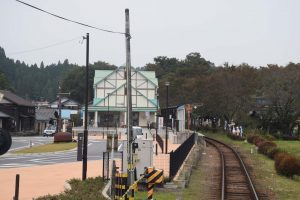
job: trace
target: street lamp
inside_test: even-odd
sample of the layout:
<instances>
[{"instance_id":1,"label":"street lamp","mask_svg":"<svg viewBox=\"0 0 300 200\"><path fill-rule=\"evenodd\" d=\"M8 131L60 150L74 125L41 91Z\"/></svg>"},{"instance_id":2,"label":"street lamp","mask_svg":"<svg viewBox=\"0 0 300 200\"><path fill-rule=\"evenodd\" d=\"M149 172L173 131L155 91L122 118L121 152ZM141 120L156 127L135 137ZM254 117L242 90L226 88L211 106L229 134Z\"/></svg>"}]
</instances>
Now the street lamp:
<instances>
[{"instance_id":1,"label":"street lamp","mask_svg":"<svg viewBox=\"0 0 300 200\"><path fill-rule=\"evenodd\" d=\"M165 154L169 153L168 152L168 88L170 84L169 82L165 82L166 90L166 119L165 117L166 121L166 131L165 146Z\"/></svg>"},{"instance_id":2,"label":"street lamp","mask_svg":"<svg viewBox=\"0 0 300 200\"><path fill-rule=\"evenodd\" d=\"M108 93L108 104L107 117L107 129L108 131L109 121L109 113L110 115L109 106L109 101L110 93Z\"/></svg>"},{"instance_id":3,"label":"street lamp","mask_svg":"<svg viewBox=\"0 0 300 200\"><path fill-rule=\"evenodd\" d=\"M155 141L157 137L158 132L157 134L158 130L158 108L159 98L159 94L157 94L157 98L156 111L156 128Z\"/></svg>"},{"instance_id":4,"label":"street lamp","mask_svg":"<svg viewBox=\"0 0 300 200\"><path fill-rule=\"evenodd\" d=\"M194 128L193 126L194 130L194 134L196 131L196 122L197 116L196 118L194 113L193 116L193 124ZM194 112L196 112L197 106L194 106Z\"/></svg>"}]
</instances>

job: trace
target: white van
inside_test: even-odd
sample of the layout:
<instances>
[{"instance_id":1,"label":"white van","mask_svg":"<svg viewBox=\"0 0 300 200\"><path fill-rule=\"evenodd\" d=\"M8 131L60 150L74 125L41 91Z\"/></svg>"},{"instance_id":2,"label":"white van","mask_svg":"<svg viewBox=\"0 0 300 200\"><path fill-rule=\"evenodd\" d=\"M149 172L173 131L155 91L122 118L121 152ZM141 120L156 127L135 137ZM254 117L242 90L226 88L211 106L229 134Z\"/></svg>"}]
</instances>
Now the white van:
<instances>
[{"instance_id":1,"label":"white van","mask_svg":"<svg viewBox=\"0 0 300 200\"><path fill-rule=\"evenodd\" d=\"M138 138L142 138L143 136L142 128L137 126L133 126L132 129L133 133L133 137L134 139ZM127 133L128 132L124 133L127 134Z\"/></svg>"},{"instance_id":2,"label":"white van","mask_svg":"<svg viewBox=\"0 0 300 200\"><path fill-rule=\"evenodd\" d=\"M139 139L143 137L143 135L142 128L137 126L133 126L132 129L133 127L133 135L134 139L136 138L140 138Z\"/></svg>"},{"instance_id":3,"label":"white van","mask_svg":"<svg viewBox=\"0 0 300 200\"><path fill-rule=\"evenodd\" d=\"M46 128L43 132L43 136L48 136L46 137L50 136L53 136L55 134L56 130L56 126L52 125L50 125L47 127Z\"/></svg>"}]
</instances>

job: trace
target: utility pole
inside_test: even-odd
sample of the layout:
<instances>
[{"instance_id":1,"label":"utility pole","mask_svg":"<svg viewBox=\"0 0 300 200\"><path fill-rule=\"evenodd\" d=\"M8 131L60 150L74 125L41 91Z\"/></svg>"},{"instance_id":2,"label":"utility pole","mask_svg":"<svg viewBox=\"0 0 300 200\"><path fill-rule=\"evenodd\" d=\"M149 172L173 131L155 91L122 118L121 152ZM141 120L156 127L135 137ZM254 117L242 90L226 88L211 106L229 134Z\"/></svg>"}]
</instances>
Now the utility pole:
<instances>
[{"instance_id":1,"label":"utility pole","mask_svg":"<svg viewBox=\"0 0 300 200\"><path fill-rule=\"evenodd\" d=\"M134 182L134 168L133 164L132 145L133 141L132 122L132 107L131 86L131 64L130 43L130 38L131 40L130 32L129 11L129 9L125 9L125 30L126 50L126 65L127 91L127 151L128 171L128 178L127 182L128 186L132 185ZM130 193L132 197L134 197L134 193L131 189Z\"/></svg>"},{"instance_id":2,"label":"utility pole","mask_svg":"<svg viewBox=\"0 0 300 200\"><path fill-rule=\"evenodd\" d=\"M60 132L61 130L61 97L60 93L61 91L61 87L59 83L59 88L58 99L58 103L59 115L57 123L57 131L55 132Z\"/></svg>"},{"instance_id":3,"label":"utility pole","mask_svg":"<svg viewBox=\"0 0 300 200\"><path fill-rule=\"evenodd\" d=\"M157 139L158 129L158 112L159 98L159 94L157 94L157 98L156 111L156 128L155 141Z\"/></svg>"},{"instance_id":4,"label":"utility pole","mask_svg":"<svg viewBox=\"0 0 300 200\"><path fill-rule=\"evenodd\" d=\"M82 180L86 180L87 172L87 148L88 132L87 127L88 119L87 121L88 115L88 87L89 61L89 33L87 33L86 37L84 37L82 38L86 39L86 68L85 93L85 107L84 130L84 136L83 141L84 139L83 150L83 154L82 158L83 162L82 171Z\"/></svg>"}]
</instances>

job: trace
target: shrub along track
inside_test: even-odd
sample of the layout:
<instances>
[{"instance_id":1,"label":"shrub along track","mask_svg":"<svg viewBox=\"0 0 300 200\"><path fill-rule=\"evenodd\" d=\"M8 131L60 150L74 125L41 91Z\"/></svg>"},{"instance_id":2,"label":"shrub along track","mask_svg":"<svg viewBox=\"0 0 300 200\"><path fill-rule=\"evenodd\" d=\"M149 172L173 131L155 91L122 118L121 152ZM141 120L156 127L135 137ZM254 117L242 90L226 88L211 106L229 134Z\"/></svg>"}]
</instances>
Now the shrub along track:
<instances>
[{"instance_id":1,"label":"shrub along track","mask_svg":"<svg viewBox=\"0 0 300 200\"><path fill-rule=\"evenodd\" d=\"M219 166L219 179L215 181L220 187L213 187L211 192L216 195L218 195L222 199L248 199L253 200L264 199L267 197L264 195L259 195L256 191L249 174L242 160L238 154L229 146L223 143L213 139L205 137L206 142L212 145L218 150L220 158Z\"/></svg>"}]
</instances>

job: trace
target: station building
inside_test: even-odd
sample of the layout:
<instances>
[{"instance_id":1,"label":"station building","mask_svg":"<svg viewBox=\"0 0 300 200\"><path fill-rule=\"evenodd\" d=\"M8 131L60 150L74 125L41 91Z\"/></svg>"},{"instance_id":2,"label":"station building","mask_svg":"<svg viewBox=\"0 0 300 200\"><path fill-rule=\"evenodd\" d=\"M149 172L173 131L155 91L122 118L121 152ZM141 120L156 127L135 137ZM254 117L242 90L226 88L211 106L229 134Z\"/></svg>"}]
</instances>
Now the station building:
<instances>
[{"instance_id":1,"label":"station building","mask_svg":"<svg viewBox=\"0 0 300 200\"><path fill-rule=\"evenodd\" d=\"M115 70L95 70L94 83L94 96L93 103L89 105L88 112L94 116L92 123L94 127L118 127L126 126L127 94L126 89L126 70L123 66ZM133 126L147 127L148 126L156 121L156 114L159 107L157 99L158 80L157 79L154 71L140 71L133 68L131 70L132 114Z\"/></svg>"}]
</instances>

